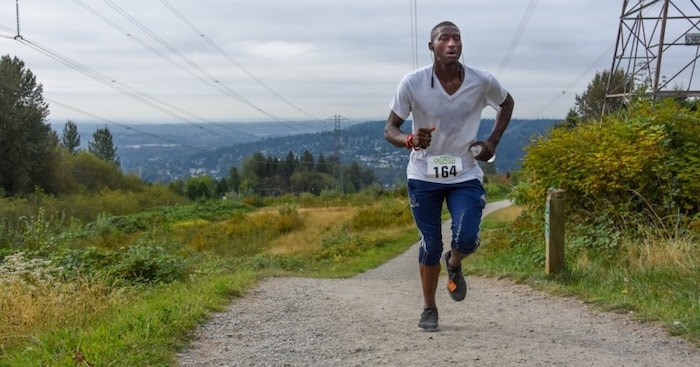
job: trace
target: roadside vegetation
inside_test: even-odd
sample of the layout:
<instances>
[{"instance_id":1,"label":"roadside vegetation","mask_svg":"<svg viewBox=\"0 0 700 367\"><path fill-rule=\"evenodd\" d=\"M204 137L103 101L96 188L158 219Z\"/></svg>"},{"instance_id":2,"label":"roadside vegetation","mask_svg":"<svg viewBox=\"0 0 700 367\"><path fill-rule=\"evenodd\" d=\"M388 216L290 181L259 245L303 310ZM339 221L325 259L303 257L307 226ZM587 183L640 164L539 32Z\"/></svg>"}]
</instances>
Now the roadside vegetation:
<instances>
[{"instance_id":1,"label":"roadside vegetation","mask_svg":"<svg viewBox=\"0 0 700 367\"><path fill-rule=\"evenodd\" d=\"M280 198L245 197L241 199L194 202L148 208L128 215L99 215L92 221L82 224L76 219L64 223L58 216L47 216L42 206L31 216L18 218L14 224L6 220L0 230L3 258L0 267L0 365L168 365L172 363L177 349L184 346L193 328L236 296L241 295L261 277L291 274L306 276L349 276L378 265L401 252L417 238L403 193L377 189L351 195L326 193L324 197L309 195ZM3 199L3 208L14 208L34 201ZM260 203L259 208L244 202Z\"/></svg>"},{"instance_id":2,"label":"roadside vegetation","mask_svg":"<svg viewBox=\"0 0 700 367\"><path fill-rule=\"evenodd\" d=\"M641 98L625 110L572 126L562 126L553 130L550 135L536 140L528 148L519 177L519 182L512 195L518 206L501 213L503 220L487 219L483 250L473 258L472 271L479 274L508 277L558 294L575 296L605 310L628 313L638 320L658 322L672 334L685 337L700 345L700 186L700 114L694 105L669 99L654 103ZM552 187L566 190L566 271L555 276L545 276L543 271L545 258L544 211L547 190Z\"/></svg>"}]
</instances>

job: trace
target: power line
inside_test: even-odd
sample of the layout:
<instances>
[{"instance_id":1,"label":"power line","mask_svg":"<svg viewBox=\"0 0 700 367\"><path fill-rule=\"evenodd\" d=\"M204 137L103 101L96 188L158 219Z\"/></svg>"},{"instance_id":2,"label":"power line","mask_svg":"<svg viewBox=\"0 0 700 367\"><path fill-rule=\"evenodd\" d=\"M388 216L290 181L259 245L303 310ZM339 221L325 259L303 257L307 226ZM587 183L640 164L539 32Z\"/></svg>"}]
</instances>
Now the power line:
<instances>
[{"instance_id":1,"label":"power line","mask_svg":"<svg viewBox=\"0 0 700 367\"><path fill-rule=\"evenodd\" d=\"M245 73L255 81L271 93L284 102L298 111L316 120L321 121L321 119L307 112L296 105L280 94L249 71L240 63L235 60L212 39L203 32L171 4L166 0L162 0L160 1L179 19L193 30L195 34L196 34L206 42L214 49Z\"/></svg>"},{"instance_id":2,"label":"power line","mask_svg":"<svg viewBox=\"0 0 700 367\"><path fill-rule=\"evenodd\" d=\"M103 0L112 8L164 47L202 75L206 76L210 82L208 84L215 87L226 95L233 98L246 105L262 113L276 121L297 132L303 133L295 127L284 121L280 118L257 106L210 74L189 58L177 49L164 40L146 26L140 22L123 9L116 4L111 0Z\"/></svg>"},{"instance_id":3,"label":"power line","mask_svg":"<svg viewBox=\"0 0 700 367\"><path fill-rule=\"evenodd\" d=\"M499 66L497 76L501 76L504 69L510 61L514 52L524 33L531 19L538 4L538 0L530 0L523 16L519 25L514 34L510 44L504 57Z\"/></svg>"},{"instance_id":4,"label":"power line","mask_svg":"<svg viewBox=\"0 0 700 367\"><path fill-rule=\"evenodd\" d=\"M47 98L43 98L51 103L56 104L64 108L69 109L82 114L90 117L97 120L120 127L126 130L129 130L137 132L143 135L149 136L158 140L169 143L185 147L202 152L210 153L215 151L191 145L166 138L160 136L156 134L150 133L146 131L141 130L128 125L119 123L96 115L91 113L72 106L67 105L63 103Z\"/></svg>"},{"instance_id":5,"label":"power line","mask_svg":"<svg viewBox=\"0 0 700 367\"><path fill-rule=\"evenodd\" d=\"M49 102L74 111L93 118L125 129L135 131L147 136L149 136L162 141L186 147L204 152L210 152L212 151L198 147L168 139L142 130L101 117L91 113L46 97L42 96L44 100ZM21 92L18 88L8 85L0 80L0 87L2 87L17 92Z\"/></svg>"},{"instance_id":6,"label":"power line","mask_svg":"<svg viewBox=\"0 0 700 367\"><path fill-rule=\"evenodd\" d=\"M116 11L138 27L189 66L189 69L182 66L157 49L152 47L105 16L80 0L73 0L78 4L103 21L160 57L165 59L182 70L189 73L198 79L222 93L264 114L295 132L304 133L293 125L252 103L207 72L178 50L160 37L113 2L109 0L103 0ZM158 101L154 98L117 83L112 79L107 80L93 72L88 68L40 45L36 42L28 41L28 45L36 50L45 54L86 75L136 99L173 117L192 123L181 116L175 116L171 110L176 110L181 113L200 120L204 119L162 101ZM315 119L322 121L318 118L305 112L268 86L249 72L229 56L226 55L229 60L238 66L262 85L298 110L305 113ZM184 21L196 31L198 30L187 18L169 4L165 4L173 11ZM221 53L225 55L225 51L210 39L206 38L207 42ZM235 132L244 134L259 139L260 137L237 131ZM163 109L162 105L167 105L170 110ZM18 34L15 39L22 38ZM19 18L18 20L18 32L19 34ZM198 73L193 72L195 69ZM216 122L206 121L210 123Z\"/></svg>"},{"instance_id":7,"label":"power line","mask_svg":"<svg viewBox=\"0 0 700 367\"><path fill-rule=\"evenodd\" d=\"M533 114L533 118L541 117L539 116L548 109L575 86L584 78L588 76L591 70L600 64L603 60L613 49L615 45L615 41L609 45L585 70L569 83L565 89L558 93L548 102L544 106L538 110Z\"/></svg>"},{"instance_id":8,"label":"power line","mask_svg":"<svg viewBox=\"0 0 700 367\"><path fill-rule=\"evenodd\" d=\"M180 69L192 75L204 83L209 84L209 81L185 68L157 49L149 45L136 36L132 34L111 20L80 0L75 0L73 1L82 7L104 22L111 26L121 33L125 35L143 47L149 50L158 56L164 59ZM236 130L230 128L224 124L220 124L192 114L188 112L184 112L187 114L210 124L214 124L222 127L235 133L251 136L257 139L260 139L260 137Z\"/></svg>"},{"instance_id":9,"label":"power line","mask_svg":"<svg viewBox=\"0 0 700 367\"><path fill-rule=\"evenodd\" d=\"M13 38L17 41L81 73L142 103L174 118L193 125L201 130L207 131L214 135L220 135L219 132L212 131L203 125L194 123L193 121L182 116L172 110L197 117L188 112L137 90L114 79L93 70L86 66L32 40L20 36ZM256 139L261 139L261 137L240 131L234 131L239 134L247 135ZM7 26L0 25L0 29L11 31Z\"/></svg>"},{"instance_id":10,"label":"power line","mask_svg":"<svg viewBox=\"0 0 700 367\"><path fill-rule=\"evenodd\" d=\"M127 85L93 70L86 66L38 43L30 40L23 37L17 41L81 73L142 103L174 118L193 125L202 130L208 131L208 130L204 125L196 124L191 120L177 113L182 113L189 114L188 112L149 95L143 93ZM240 132L238 133L249 135L259 140L259 137L245 133ZM217 132L210 131L208 132L218 135Z\"/></svg>"}]
</instances>

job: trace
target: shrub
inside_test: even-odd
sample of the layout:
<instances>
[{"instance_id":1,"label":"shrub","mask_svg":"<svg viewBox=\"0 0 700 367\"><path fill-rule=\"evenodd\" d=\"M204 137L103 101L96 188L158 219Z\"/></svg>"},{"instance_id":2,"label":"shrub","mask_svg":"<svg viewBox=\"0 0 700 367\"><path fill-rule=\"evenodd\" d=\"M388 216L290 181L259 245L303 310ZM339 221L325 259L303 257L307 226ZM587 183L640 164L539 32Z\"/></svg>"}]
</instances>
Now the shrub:
<instances>
[{"instance_id":1,"label":"shrub","mask_svg":"<svg viewBox=\"0 0 700 367\"><path fill-rule=\"evenodd\" d=\"M344 224L327 233L322 240L322 249L314 254L314 259L322 261L342 262L345 259L354 257L363 252L374 247L380 247L386 243L389 236L381 232L361 233L351 233Z\"/></svg>"},{"instance_id":2,"label":"shrub","mask_svg":"<svg viewBox=\"0 0 700 367\"><path fill-rule=\"evenodd\" d=\"M629 112L582 124L570 129L561 127L553 130L550 136L538 138L527 148L522 167L522 177L528 184L520 185L515 196L518 202L533 207L540 207L544 203L547 190L552 187L566 189L568 207L575 212L584 212L593 218L597 213L646 211L650 215L654 213L670 213L679 212L694 215L700 207L700 111L694 111L668 99L654 105L640 102L630 108Z\"/></svg>"},{"instance_id":3,"label":"shrub","mask_svg":"<svg viewBox=\"0 0 700 367\"><path fill-rule=\"evenodd\" d=\"M126 252L119 253L117 256L117 262L107 267L106 272L113 277L133 284L138 283L145 283L149 284L158 283L168 283L182 279L187 275L187 263L185 259L168 251L163 247L156 245L143 245L137 244L129 247Z\"/></svg>"}]
</instances>

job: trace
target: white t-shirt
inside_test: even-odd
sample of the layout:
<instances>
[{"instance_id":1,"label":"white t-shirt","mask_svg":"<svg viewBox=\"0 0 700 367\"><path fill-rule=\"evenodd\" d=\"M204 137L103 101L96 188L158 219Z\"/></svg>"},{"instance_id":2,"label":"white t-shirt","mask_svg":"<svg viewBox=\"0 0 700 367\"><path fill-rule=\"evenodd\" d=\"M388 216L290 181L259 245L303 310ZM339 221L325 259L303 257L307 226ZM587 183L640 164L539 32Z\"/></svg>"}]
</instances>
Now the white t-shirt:
<instances>
[{"instance_id":1,"label":"white t-shirt","mask_svg":"<svg viewBox=\"0 0 700 367\"><path fill-rule=\"evenodd\" d=\"M433 66L429 65L408 74L402 79L390 104L390 108L396 115L405 120L412 114L412 132L417 133L419 127L435 127L429 148L421 150L412 150L407 168L407 178L439 183L457 183L475 179L483 180L483 173L469 149L470 145L476 141L481 119L482 110L488 105L497 110L507 97L507 92L489 72L465 65L465 77L459 89L451 95L447 94L433 71ZM435 78L431 89L431 76Z\"/></svg>"}]
</instances>

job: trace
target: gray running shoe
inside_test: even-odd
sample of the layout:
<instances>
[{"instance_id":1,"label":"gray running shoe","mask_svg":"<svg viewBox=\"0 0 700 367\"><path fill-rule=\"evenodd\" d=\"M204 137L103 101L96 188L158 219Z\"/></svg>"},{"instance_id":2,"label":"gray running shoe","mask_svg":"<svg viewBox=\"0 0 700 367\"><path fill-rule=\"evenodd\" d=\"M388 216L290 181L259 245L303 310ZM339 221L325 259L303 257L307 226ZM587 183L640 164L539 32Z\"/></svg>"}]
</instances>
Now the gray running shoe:
<instances>
[{"instance_id":1,"label":"gray running shoe","mask_svg":"<svg viewBox=\"0 0 700 367\"><path fill-rule=\"evenodd\" d=\"M431 332L438 331L439 327L438 324L438 310L435 308L427 308L422 311L420 322L419 321L418 326L422 331Z\"/></svg>"},{"instance_id":2,"label":"gray running shoe","mask_svg":"<svg viewBox=\"0 0 700 367\"><path fill-rule=\"evenodd\" d=\"M467 292L467 283L462 271L461 264L459 267L455 268L449 265L449 261L451 257L451 251L447 251L444 255L444 261L448 276L448 281L447 286L448 292L452 299L459 302L465 299Z\"/></svg>"}]
</instances>

